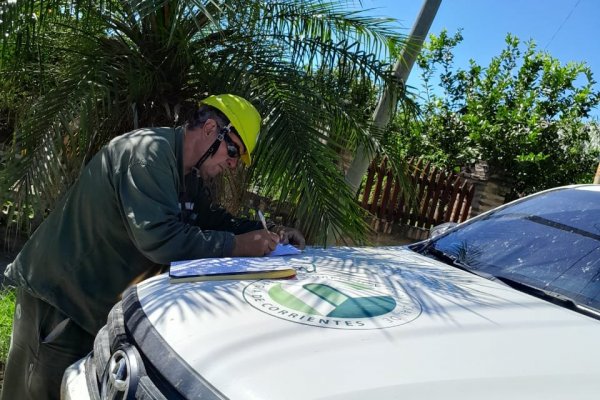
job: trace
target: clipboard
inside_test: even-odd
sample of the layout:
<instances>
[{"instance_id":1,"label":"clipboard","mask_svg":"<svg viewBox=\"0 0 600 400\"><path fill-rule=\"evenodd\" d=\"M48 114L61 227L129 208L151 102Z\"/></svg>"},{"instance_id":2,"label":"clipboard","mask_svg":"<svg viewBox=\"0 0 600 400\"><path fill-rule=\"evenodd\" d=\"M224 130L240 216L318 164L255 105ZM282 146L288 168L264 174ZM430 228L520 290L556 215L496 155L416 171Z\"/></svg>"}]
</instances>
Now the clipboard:
<instances>
[{"instance_id":1,"label":"clipboard","mask_svg":"<svg viewBox=\"0 0 600 400\"><path fill-rule=\"evenodd\" d=\"M271 258L259 257L230 257L226 258L211 258L190 260L171 262L169 270L170 283L187 282L193 282L227 280L247 280L270 279L288 279L296 277L296 269L287 262L285 258L275 257Z\"/></svg>"}]
</instances>

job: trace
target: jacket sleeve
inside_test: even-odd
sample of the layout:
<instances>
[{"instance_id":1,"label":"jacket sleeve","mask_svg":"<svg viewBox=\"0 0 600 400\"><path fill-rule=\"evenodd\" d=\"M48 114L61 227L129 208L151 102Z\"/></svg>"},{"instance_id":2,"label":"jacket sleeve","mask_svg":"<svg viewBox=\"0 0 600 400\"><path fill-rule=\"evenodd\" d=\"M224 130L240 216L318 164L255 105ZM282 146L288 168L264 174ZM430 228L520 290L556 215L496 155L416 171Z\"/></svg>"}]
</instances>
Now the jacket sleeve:
<instances>
[{"instance_id":1,"label":"jacket sleeve","mask_svg":"<svg viewBox=\"0 0 600 400\"><path fill-rule=\"evenodd\" d=\"M198 216L198 226L204 230L221 230L233 233L234 234L240 234L256 230L263 229L262 225L259 221L254 221L244 218L237 218L221 207L210 205L210 199L208 199L203 195L196 202L195 212Z\"/></svg>"},{"instance_id":2,"label":"jacket sleeve","mask_svg":"<svg viewBox=\"0 0 600 400\"><path fill-rule=\"evenodd\" d=\"M172 261L198 258L217 257L226 257L232 254L235 234L221 230L204 230L199 226L190 225L182 220L178 198L177 172L165 165L159 165L137 162L120 172L115 180L115 190L119 207L121 211L129 237L138 249L149 259L157 263L166 264Z\"/></svg>"},{"instance_id":3,"label":"jacket sleeve","mask_svg":"<svg viewBox=\"0 0 600 400\"><path fill-rule=\"evenodd\" d=\"M259 222L241 218L237 218L233 216L224 209L220 207L218 208L210 207L206 213L207 217L205 222L200 227L203 229L221 229L236 234L240 234L256 230L263 229L262 224Z\"/></svg>"}]
</instances>

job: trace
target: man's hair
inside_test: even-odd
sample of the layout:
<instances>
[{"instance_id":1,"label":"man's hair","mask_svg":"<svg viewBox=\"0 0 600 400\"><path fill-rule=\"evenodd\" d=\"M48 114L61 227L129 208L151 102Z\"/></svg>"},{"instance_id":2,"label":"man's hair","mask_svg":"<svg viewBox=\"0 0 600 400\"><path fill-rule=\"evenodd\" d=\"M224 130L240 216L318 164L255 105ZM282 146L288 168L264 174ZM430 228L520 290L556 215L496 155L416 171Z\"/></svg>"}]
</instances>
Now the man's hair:
<instances>
[{"instance_id":1,"label":"man's hair","mask_svg":"<svg viewBox=\"0 0 600 400\"><path fill-rule=\"evenodd\" d=\"M223 127L229 124L229 120L222 112L215 108L208 105L202 104L187 121L187 128L194 129L203 126L205 122L209 119L214 119L222 127Z\"/></svg>"}]
</instances>

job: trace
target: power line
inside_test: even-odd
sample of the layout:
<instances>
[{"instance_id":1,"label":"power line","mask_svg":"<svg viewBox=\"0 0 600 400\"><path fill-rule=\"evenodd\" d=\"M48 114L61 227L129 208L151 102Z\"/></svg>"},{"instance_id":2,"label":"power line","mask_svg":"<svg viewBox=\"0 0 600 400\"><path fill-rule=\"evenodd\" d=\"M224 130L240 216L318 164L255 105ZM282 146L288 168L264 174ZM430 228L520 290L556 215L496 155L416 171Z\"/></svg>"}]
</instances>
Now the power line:
<instances>
[{"instance_id":1,"label":"power line","mask_svg":"<svg viewBox=\"0 0 600 400\"><path fill-rule=\"evenodd\" d=\"M561 24L554 33L550 40L549 41L544 48L545 51L551 43L569 19L581 1L582 0L578 0L572 8L568 15L566 17Z\"/></svg>"}]
</instances>

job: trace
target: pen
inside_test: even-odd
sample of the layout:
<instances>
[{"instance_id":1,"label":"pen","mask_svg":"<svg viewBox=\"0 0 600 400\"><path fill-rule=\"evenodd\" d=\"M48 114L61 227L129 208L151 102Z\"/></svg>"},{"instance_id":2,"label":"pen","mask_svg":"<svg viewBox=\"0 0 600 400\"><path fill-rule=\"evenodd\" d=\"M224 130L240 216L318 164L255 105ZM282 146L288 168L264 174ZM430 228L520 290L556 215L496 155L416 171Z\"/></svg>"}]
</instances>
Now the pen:
<instances>
[{"instance_id":1,"label":"pen","mask_svg":"<svg viewBox=\"0 0 600 400\"><path fill-rule=\"evenodd\" d=\"M261 210L258 210L258 215L261 222L264 228L264 229L268 231L268 230L265 218Z\"/></svg>"}]
</instances>

